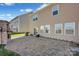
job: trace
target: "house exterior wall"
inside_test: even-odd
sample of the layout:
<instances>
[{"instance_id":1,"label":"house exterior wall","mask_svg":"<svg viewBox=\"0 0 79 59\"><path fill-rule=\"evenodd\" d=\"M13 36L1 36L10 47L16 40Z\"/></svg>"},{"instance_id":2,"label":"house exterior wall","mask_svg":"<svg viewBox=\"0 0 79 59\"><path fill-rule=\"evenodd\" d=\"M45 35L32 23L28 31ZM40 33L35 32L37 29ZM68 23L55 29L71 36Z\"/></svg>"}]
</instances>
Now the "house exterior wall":
<instances>
[{"instance_id":1,"label":"house exterior wall","mask_svg":"<svg viewBox=\"0 0 79 59\"><path fill-rule=\"evenodd\" d=\"M9 22L5 21L0 20L0 28L2 28L2 31L0 31L0 44L7 44L7 42L9 38L8 39L8 34L9 28L8 23Z\"/></svg>"},{"instance_id":2,"label":"house exterior wall","mask_svg":"<svg viewBox=\"0 0 79 59\"><path fill-rule=\"evenodd\" d=\"M11 31L16 32L29 32L30 28L29 30L30 24L29 26L30 22L29 17L30 19L29 14L24 14L22 15L21 15L15 18L11 21L10 22L9 26L10 26Z\"/></svg>"},{"instance_id":3,"label":"house exterior wall","mask_svg":"<svg viewBox=\"0 0 79 59\"><path fill-rule=\"evenodd\" d=\"M77 3L78 4L74 3L70 4L71 3L65 3L67 4L61 3L63 4L57 3L52 3L54 4L50 4L46 7L34 13L29 14L25 14L20 16L11 22L9 23L14 25L17 26L18 30L18 32L29 32L33 34L34 34L34 29L36 28L38 33L42 36L53 38L59 39L62 40L72 41L78 43L79 43L79 15L78 17L79 13L78 10L79 12L79 4ZM67 23L74 23L75 25L74 34L70 35L71 34L65 34L65 24ZM49 33L41 32L40 30L41 26L45 26L46 25L50 25L50 32ZM61 32L63 33L59 34L55 33L56 32L55 27L56 24L62 24L62 31ZM55 6L58 6L58 10L59 10L57 15L54 16L53 13L53 9L56 9ZM33 16L37 16L38 19L35 21L33 21Z\"/></svg>"},{"instance_id":4,"label":"house exterior wall","mask_svg":"<svg viewBox=\"0 0 79 59\"><path fill-rule=\"evenodd\" d=\"M43 36L48 37L59 39L63 40L72 41L78 43L79 43L79 34L78 36L79 31L78 27L79 27L78 25L79 21L79 15L78 17L79 13L78 11L79 9L79 4L71 3L73 4L66 4L68 3L64 4L58 4L54 3L56 4L51 4L47 7L43 8L43 9L38 11L32 15L31 16L31 17L35 15L39 16L38 17L38 20L34 21L32 21L30 29L32 30L30 32L34 33L32 32L34 32L34 28L38 28L38 33ZM65 31L64 27L64 24L67 23L73 23L74 21L75 25L75 31L74 35L71 35L65 34L64 29ZM41 33L40 30L40 26L42 25L50 25L50 33ZM55 31L55 24L57 24L60 23L63 25L62 34L56 34ZM54 16L52 14L52 8L57 5L58 5L59 5L59 14Z\"/></svg>"},{"instance_id":5,"label":"house exterior wall","mask_svg":"<svg viewBox=\"0 0 79 59\"><path fill-rule=\"evenodd\" d=\"M14 32L19 32L19 23L20 17L18 17L14 18L11 22L10 20L9 27L10 25L10 30Z\"/></svg>"},{"instance_id":6,"label":"house exterior wall","mask_svg":"<svg viewBox=\"0 0 79 59\"><path fill-rule=\"evenodd\" d=\"M18 21L20 21L19 25L20 27L19 28L20 32L29 32L29 23L30 25L29 20L29 14L25 14L20 16L20 20Z\"/></svg>"}]
</instances>

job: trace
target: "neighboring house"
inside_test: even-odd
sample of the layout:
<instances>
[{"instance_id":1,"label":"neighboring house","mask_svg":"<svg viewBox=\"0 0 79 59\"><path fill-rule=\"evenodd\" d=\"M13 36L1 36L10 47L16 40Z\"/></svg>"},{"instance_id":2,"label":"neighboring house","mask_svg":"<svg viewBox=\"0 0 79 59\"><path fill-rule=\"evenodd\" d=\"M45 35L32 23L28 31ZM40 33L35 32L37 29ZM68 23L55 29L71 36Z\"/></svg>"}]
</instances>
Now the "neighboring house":
<instances>
[{"instance_id":1,"label":"neighboring house","mask_svg":"<svg viewBox=\"0 0 79 59\"><path fill-rule=\"evenodd\" d=\"M20 17L21 16L18 16L16 17L9 22L10 30L14 32L19 32L19 23L20 19L19 21Z\"/></svg>"},{"instance_id":2,"label":"neighboring house","mask_svg":"<svg viewBox=\"0 0 79 59\"><path fill-rule=\"evenodd\" d=\"M52 3L54 4L51 4L46 7L42 9L37 11L38 12L33 13L33 15L31 15L32 19L31 28L30 26L31 31L30 32L34 34L35 34L39 33L41 36L53 38L64 40L71 41L79 43L79 4L75 4L75 3L70 4L66 3L67 4Z\"/></svg>"},{"instance_id":3,"label":"neighboring house","mask_svg":"<svg viewBox=\"0 0 79 59\"><path fill-rule=\"evenodd\" d=\"M18 32L29 32L35 35L38 33L39 34L42 36L47 37L54 38L62 40L72 41L78 43L79 43L79 4L73 3L65 3L67 4L61 3L52 3L54 4L49 4L45 7L41 9L36 11L36 12L29 14L27 14L19 16L17 16L21 18L17 20L19 20L19 26L16 28L18 28ZM13 20L13 21L17 21L15 20L17 19ZM16 26L18 25L15 25L15 22L14 25ZM11 24L13 23L11 22L10 22Z\"/></svg>"},{"instance_id":4,"label":"neighboring house","mask_svg":"<svg viewBox=\"0 0 79 59\"><path fill-rule=\"evenodd\" d=\"M12 20L11 20L9 25L11 30L11 31L16 32L29 32L30 29L28 28L30 27L29 24L30 24L29 21L30 21L29 18L29 14L32 14L30 13L26 14L24 14L16 17Z\"/></svg>"},{"instance_id":5,"label":"neighboring house","mask_svg":"<svg viewBox=\"0 0 79 59\"><path fill-rule=\"evenodd\" d=\"M0 44L7 44L7 42L9 39L8 35L9 29L9 22L8 21L0 20Z\"/></svg>"}]
</instances>

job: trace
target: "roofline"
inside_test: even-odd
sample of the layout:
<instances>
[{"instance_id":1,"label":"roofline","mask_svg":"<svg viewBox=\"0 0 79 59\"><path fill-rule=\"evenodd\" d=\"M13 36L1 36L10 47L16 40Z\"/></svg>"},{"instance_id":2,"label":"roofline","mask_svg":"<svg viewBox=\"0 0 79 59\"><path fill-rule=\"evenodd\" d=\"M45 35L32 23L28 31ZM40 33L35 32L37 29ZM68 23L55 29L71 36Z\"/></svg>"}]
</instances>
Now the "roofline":
<instances>
[{"instance_id":1,"label":"roofline","mask_svg":"<svg viewBox=\"0 0 79 59\"><path fill-rule=\"evenodd\" d=\"M25 13L18 16L21 16L31 14L34 12L28 12L30 13Z\"/></svg>"},{"instance_id":2,"label":"roofline","mask_svg":"<svg viewBox=\"0 0 79 59\"><path fill-rule=\"evenodd\" d=\"M7 22L9 21L4 20L0 20L0 21L5 22L9 23Z\"/></svg>"},{"instance_id":3,"label":"roofline","mask_svg":"<svg viewBox=\"0 0 79 59\"><path fill-rule=\"evenodd\" d=\"M34 12L30 12L28 13L22 14L18 16L17 16L10 21L8 22L11 22L15 20L17 18L24 15L32 14Z\"/></svg>"},{"instance_id":4,"label":"roofline","mask_svg":"<svg viewBox=\"0 0 79 59\"><path fill-rule=\"evenodd\" d=\"M46 3L48 4L44 7L38 10L38 9L33 12L33 13L37 13L38 12L51 5L51 3Z\"/></svg>"},{"instance_id":5,"label":"roofline","mask_svg":"<svg viewBox=\"0 0 79 59\"><path fill-rule=\"evenodd\" d=\"M15 19L19 17L20 16L17 16L10 21L8 22L11 22L15 20Z\"/></svg>"}]
</instances>

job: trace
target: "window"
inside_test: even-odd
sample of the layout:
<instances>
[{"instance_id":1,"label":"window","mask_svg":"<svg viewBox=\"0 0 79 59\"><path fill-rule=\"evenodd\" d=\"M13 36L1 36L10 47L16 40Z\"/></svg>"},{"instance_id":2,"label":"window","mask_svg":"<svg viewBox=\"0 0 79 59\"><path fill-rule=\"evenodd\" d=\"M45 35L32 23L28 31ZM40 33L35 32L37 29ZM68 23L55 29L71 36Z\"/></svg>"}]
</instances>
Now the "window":
<instances>
[{"instance_id":1,"label":"window","mask_svg":"<svg viewBox=\"0 0 79 59\"><path fill-rule=\"evenodd\" d=\"M68 34L73 35L75 32L75 23L65 23L64 26L65 34Z\"/></svg>"},{"instance_id":2,"label":"window","mask_svg":"<svg viewBox=\"0 0 79 59\"><path fill-rule=\"evenodd\" d=\"M57 5L52 8L52 12L53 16L58 15L59 11L59 5Z\"/></svg>"},{"instance_id":3,"label":"window","mask_svg":"<svg viewBox=\"0 0 79 59\"><path fill-rule=\"evenodd\" d=\"M33 16L33 21L34 21L38 20L38 17L37 16Z\"/></svg>"},{"instance_id":4,"label":"window","mask_svg":"<svg viewBox=\"0 0 79 59\"><path fill-rule=\"evenodd\" d=\"M44 26L41 26L40 28L40 32L43 33L44 33Z\"/></svg>"},{"instance_id":5,"label":"window","mask_svg":"<svg viewBox=\"0 0 79 59\"><path fill-rule=\"evenodd\" d=\"M50 25L45 25L45 33L50 33Z\"/></svg>"},{"instance_id":6,"label":"window","mask_svg":"<svg viewBox=\"0 0 79 59\"><path fill-rule=\"evenodd\" d=\"M63 25L61 24L55 24L55 33L57 34L61 34L62 33Z\"/></svg>"},{"instance_id":7,"label":"window","mask_svg":"<svg viewBox=\"0 0 79 59\"><path fill-rule=\"evenodd\" d=\"M50 25L44 25L40 27L40 32L43 33L50 33Z\"/></svg>"},{"instance_id":8,"label":"window","mask_svg":"<svg viewBox=\"0 0 79 59\"><path fill-rule=\"evenodd\" d=\"M58 14L58 10L54 10L56 11L53 11L53 15L57 15Z\"/></svg>"}]
</instances>

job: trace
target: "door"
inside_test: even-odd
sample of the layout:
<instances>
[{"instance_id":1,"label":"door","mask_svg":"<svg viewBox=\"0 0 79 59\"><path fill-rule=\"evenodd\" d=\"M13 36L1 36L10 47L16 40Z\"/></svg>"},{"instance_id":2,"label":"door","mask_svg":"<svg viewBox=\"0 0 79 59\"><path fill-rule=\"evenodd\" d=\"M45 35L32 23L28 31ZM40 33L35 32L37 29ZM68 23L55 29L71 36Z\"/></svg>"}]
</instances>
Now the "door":
<instances>
[{"instance_id":1,"label":"door","mask_svg":"<svg viewBox=\"0 0 79 59\"><path fill-rule=\"evenodd\" d=\"M38 28L34 28L34 35L37 35L38 31Z\"/></svg>"}]
</instances>

